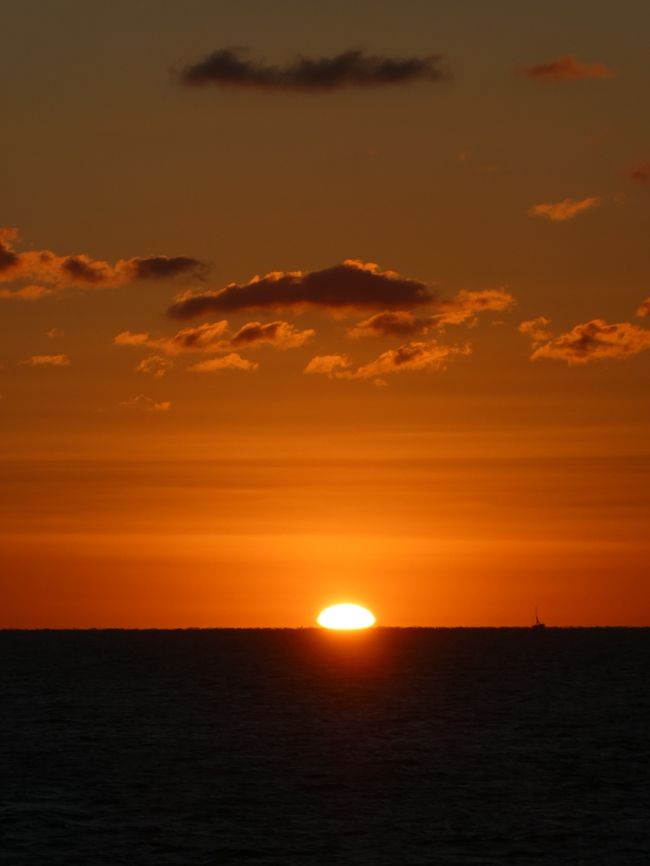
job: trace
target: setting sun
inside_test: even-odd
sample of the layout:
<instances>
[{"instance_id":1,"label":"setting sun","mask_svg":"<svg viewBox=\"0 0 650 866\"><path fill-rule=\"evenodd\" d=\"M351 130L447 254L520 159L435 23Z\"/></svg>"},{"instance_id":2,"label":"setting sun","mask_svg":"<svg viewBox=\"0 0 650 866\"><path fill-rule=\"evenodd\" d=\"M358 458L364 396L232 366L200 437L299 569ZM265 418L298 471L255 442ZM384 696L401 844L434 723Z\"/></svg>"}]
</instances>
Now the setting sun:
<instances>
[{"instance_id":1,"label":"setting sun","mask_svg":"<svg viewBox=\"0 0 650 866\"><path fill-rule=\"evenodd\" d=\"M332 606L325 609L319 614L317 621L319 625L327 629L342 630L355 630L368 628L375 624L375 616L367 609L359 605L347 603Z\"/></svg>"}]
</instances>

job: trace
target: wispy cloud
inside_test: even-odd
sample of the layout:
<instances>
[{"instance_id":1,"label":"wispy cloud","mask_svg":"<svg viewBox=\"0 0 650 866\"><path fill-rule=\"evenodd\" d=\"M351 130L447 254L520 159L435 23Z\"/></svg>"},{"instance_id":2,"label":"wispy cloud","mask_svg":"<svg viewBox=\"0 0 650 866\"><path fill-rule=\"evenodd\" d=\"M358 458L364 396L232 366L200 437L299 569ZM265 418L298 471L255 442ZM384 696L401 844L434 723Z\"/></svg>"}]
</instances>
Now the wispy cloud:
<instances>
[{"instance_id":1,"label":"wispy cloud","mask_svg":"<svg viewBox=\"0 0 650 866\"><path fill-rule=\"evenodd\" d=\"M572 55L566 55L555 59L525 67L519 70L526 77L536 80L550 82L570 81L590 79L608 79L613 77L616 73L604 64L599 62L582 62Z\"/></svg>"},{"instance_id":2,"label":"wispy cloud","mask_svg":"<svg viewBox=\"0 0 650 866\"><path fill-rule=\"evenodd\" d=\"M563 222L574 218L579 214L596 207L600 205L601 201L600 197L594 196L578 200L570 198L568 198L556 203L545 203L533 205L528 211L528 215L535 217L542 217L554 222Z\"/></svg>"},{"instance_id":3,"label":"wispy cloud","mask_svg":"<svg viewBox=\"0 0 650 866\"><path fill-rule=\"evenodd\" d=\"M42 367L46 366L53 367L61 367L68 366L72 363L66 354L55 354L53 355L33 355L28 358L18 362L21 366Z\"/></svg>"},{"instance_id":4,"label":"wispy cloud","mask_svg":"<svg viewBox=\"0 0 650 866\"><path fill-rule=\"evenodd\" d=\"M130 399L123 401L118 404L118 408L150 412L168 412L172 405L170 401L161 401L157 402L153 398L140 394Z\"/></svg>"},{"instance_id":5,"label":"wispy cloud","mask_svg":"<svg viewBox=\"0 0 650 866\"><path fill-rule=\"evenodd\" d=\"M603 320L599 319L575 325L571 330L554 337L548 330L549 320L541 317L522 324L519 329L530 336L533 343L532 360L547 359L564 361L570 365L581 365L600 360L622 360L650 348L650 331L627 322L609 324Z\"/></svg>"},{"instance_id":6,"label":"wispy cloud","mask_svg":"<svg viewBox=\"0 0 650 866\"><path fill-rule=\"evenodd\" d=\"M242 48L221 48L181 70L179 77L182 84L189 86L211 85L272 91L296 91L310 93L329 92L351 87L380 87L392 85L402 85L419 81L430 83L444 81L450 77L449 68L444 58L439 55L394 58L367 54L359 50L351 50L329 57L311 58L300 56L282 67L248 59Z\"/></svg>"}]
</instances>

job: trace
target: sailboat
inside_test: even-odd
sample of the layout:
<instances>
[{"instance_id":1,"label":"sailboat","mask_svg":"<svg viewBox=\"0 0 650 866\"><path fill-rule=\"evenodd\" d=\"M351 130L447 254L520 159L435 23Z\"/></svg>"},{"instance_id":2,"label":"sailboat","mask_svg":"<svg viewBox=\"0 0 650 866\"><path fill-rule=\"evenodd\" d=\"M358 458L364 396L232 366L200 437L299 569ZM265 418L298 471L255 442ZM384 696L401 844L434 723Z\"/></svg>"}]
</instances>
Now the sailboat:
<instances>
[{"instance_id":1,"label":"sailboat","mask_svg":"<svg viewBox=\"0 0 650 866\"><path fill-rule=\"evenodd\" d=\"M535 621L530 628L538 630L543 629L546 627L545 623L540 620L538 615L538 611L536 607L535 612Z\"/></svg>"}]
</instances>

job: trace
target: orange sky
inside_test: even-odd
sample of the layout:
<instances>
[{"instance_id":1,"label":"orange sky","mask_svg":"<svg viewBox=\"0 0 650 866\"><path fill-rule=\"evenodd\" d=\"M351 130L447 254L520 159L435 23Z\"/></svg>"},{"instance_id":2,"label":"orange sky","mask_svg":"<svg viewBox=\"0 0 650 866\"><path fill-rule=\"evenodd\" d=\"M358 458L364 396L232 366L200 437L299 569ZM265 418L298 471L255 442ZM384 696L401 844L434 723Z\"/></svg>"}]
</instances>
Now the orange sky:
<instances>
[{"instance_id":1,"label":"orange sky","mask_svg":"<svg viewBox=\"0 0 650 866\"><path fill-rule=\"evenodd\" d=\"M11 87L3 114L0 220L0 415L3 449L0 458L0 627L294 626L312 624L321 607L342 600L366 604L387 625L528 625L536 608L553 625L650 624L649 555L650 123L643 106L650 83L645 42L650 16L646 2L563 4L419 2L392 3L204 2L119 2L90 10L81 0L25 1L6 13L1 64Z\"/></svg>"}]
</instances>

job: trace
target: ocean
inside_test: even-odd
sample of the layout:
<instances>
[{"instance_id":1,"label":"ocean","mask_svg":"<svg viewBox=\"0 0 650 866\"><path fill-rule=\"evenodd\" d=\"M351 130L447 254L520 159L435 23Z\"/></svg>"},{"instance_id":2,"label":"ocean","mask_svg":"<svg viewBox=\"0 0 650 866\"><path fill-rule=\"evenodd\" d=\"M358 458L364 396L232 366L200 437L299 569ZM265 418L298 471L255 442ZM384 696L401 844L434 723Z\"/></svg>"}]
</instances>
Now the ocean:
<instances>
[{"instance_id":1,"label":"ocean","mask_svg":"<svg viewBox=\"0 0 650 866\"><path fill-rule=\"evenodd\" d=\"M218 864L386 864L402 866L413 864L600 864L628 866L650 863L650 629L381 629L345 634L312 629L0 632L0 863L9 866L114 866Z\"/></svg>"}]
</instances>

